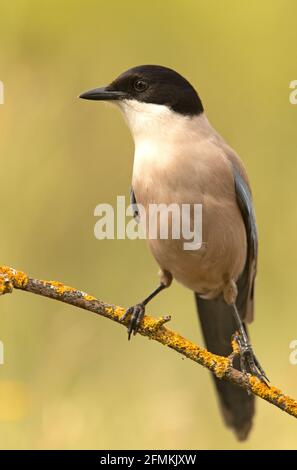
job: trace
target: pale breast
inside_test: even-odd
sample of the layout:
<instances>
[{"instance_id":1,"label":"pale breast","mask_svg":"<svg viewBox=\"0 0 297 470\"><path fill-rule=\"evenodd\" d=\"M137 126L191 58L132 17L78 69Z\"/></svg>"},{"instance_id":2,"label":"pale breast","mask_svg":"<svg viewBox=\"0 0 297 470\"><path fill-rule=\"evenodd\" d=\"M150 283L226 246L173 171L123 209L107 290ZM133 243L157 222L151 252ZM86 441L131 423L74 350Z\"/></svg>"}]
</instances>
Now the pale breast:
<instances>
[{"instance_id":1,"label":"pale breast","mask_svg":"<svg viewBox=\"0 0 297 470\"><path fill-rule=\"evenodd\" d=\"M160 267L170 272L176 280L193 290L200 293L205 293L211 297L217 295L222 289L227 277L237 279L243 269L246 256L246 241L245 228L236 202L232 170L230 163L221 150L215 146L212 141L197 142L195 146L183 144L182 150L177 143L170 148L165 146L158 148L155 144L136 148L133 176L133 187L137 202L143 205L147 212L151 203L164 204L191 204L202 204L202 246L199 250L191 251L184 249L184 237L178 240L170 238L170 230L168 240L157 239L149 241L149 245L154 256Z\"/></svg>"},{"instance_id":2,"label":"pale breast","mask_svg":"<svg viewBox=\"0 0 297 470\"><path fill-rule=\"evenodd\" d=\"M194 116L184 116L171 111L169 107L130 100L124 100L120 105L132 133L135 144L135 151L132 184L137 203L143 205L147 214L150 204L202 204L202 246L199 250L189 251L184 250L184 239L174 239L169 235L169 239L149 239L149 245L155 258L162 269L169 271L174 278L192 290L214 296L221 290L228 277L236 280L243 269L246 256L246 239L245 228L236 201L232 168L224 142L212 127L204 113Z\"/></svg>"}]
</instances>

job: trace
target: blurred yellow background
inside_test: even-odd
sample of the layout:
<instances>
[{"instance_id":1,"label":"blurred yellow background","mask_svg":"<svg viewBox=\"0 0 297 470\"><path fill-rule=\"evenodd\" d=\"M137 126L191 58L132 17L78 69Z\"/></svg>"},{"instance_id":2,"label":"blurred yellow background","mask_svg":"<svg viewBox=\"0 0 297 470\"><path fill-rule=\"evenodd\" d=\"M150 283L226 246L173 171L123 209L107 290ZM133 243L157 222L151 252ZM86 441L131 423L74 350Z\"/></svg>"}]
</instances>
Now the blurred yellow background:
<instances>
[{"instance_id":1,"label":"blurred yellow background","mask_svg":"<svg viewBox=\"0 0 297 470\"><path fill-rule=\"evenodd\" d=\"M132 140L119 112L111 106L77 100L77 94L90 88L105 84L130 66L147 63L161 64L174 68L187 77L199 91L212 124L240 154L246 165L253 186L260 241L259 272L257 282L256 320L250 329L254 347L272 382L297 398L297 367L289 363L289 343L297 338L296 253L297 107L289 103L289 83L297 77L296 53L297 37L296 23L297 3L293 0L238 1L234 0L138 1L108 2L100 1L15 0L1 3L0 32L1 58L0 76L5 88L5 104L0 106L1 204L1 262L24 270L34 277L61 280L110 302L128 306L140 300L157 285L157 267L144 241L97 241L93 234L95 206L100 202L115 203L117 194L129 194L133 155ZM15 292L0 299L0 339L4 342L5 364L0 366L0 449L150 448L225 449L297 448L297 424L293 418L258 399L254 430L246 443L239 444L222 423L210 377L206 370L157 344L137 336L129 344L123 327L84 311L30 294ZM170 313L173 317L170 327L198 343L202 343L191 292L175 284L149 305L148 312L157 315Z\"/></svg>"}]
</instances>

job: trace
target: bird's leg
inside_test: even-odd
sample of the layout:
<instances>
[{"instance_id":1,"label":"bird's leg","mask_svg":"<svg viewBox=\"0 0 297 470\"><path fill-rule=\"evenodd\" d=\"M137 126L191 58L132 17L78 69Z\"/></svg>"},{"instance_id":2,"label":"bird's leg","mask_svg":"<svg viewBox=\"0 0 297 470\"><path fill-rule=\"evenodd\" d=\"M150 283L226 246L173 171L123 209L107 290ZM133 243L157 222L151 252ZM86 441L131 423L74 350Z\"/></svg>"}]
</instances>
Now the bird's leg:
<instances>
[{"instance_id":1,"label":"bird's leg","mask_svg":"<svg viewBox=\"0 0 297 470\"><path fill-rule=\"evenodd\" d=\"M247 369L254 375L264 382L270 382L254 353L247 334L245 328L244 324L240 316L237 308L235 303L232 304L234 317L239 332L239 336L237 338L239 348L241 369L245 374L247 371Z\"/></svg>"},{"instance_id":2,"label":"bird's leg","mask_svg":"<svg viewBox=\"0 0 297 470\"><path fill-rule=\"evenodd\" d=\"M141 302L133 306L128 308L120 319L121 321L125 320L127 316L130 316L130 319L127 331L128 331L128 337L129 341L133 331L134 336L138 331L141 320L143 318L145 311L145 306L160 292L168 286L161 282L159 286L147 297Z\"/></svg>"}]
</instances>

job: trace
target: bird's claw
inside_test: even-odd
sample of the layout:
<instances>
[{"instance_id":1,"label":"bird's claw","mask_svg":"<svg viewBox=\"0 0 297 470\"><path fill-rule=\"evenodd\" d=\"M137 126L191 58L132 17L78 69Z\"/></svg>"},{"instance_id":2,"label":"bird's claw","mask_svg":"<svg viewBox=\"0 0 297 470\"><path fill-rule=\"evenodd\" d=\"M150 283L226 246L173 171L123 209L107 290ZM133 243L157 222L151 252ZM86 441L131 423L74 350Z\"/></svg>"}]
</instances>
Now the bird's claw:
<instances>
[{"instance_id":1,"label":"bird's claw","mask_svg":"<svg viewBox=\"0 0 297 470\"><path fill-rule=\"evenodd\" d=\"M257 358L254 353L252 346L248 343L246 343L240 335L236 335L236 340L239 348L240 364L241 369L244 374L248 373L248 372L255 376L264 383L268 384L269 380L266 374Z\"/></svg>"},{"instance_id":2,"label":"bird's claw","mask_svg":"<svg viewBox=\"0 0 297 470\"><path fill-rule=\"evenodd\" d=\"M249 345L242 350L241 355L241 364L243 363L248 365L248 368L251 374L255 376L260 380L266 383L266 385L269 381L269 380L266 374L254 353L252 347Z\"/></svg>"},{"instance_id":3,"label":"bird's claw","mask_svg":"<svg viewBox=\"0 0 297 470\"><path fill-rule=\"evenodd\" d=\"M122 321L123 321L129 316L131 317L130 318L127 330L128 332L128 340L130 340L131 334L136 335L139 329L140 323L144 315L145 311L145 306L143 303L139 303L127 309L120 319Z\"/></svg>"}]
</instances>

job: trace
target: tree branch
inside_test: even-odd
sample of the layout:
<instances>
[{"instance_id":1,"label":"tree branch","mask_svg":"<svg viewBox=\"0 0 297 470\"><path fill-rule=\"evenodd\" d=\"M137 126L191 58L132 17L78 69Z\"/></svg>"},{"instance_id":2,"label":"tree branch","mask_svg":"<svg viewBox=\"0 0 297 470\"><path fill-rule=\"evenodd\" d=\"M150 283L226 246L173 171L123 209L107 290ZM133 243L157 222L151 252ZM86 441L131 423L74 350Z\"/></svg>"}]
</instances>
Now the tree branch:
<instances>
[{"instance_id":1,"label":"tree branch","mask_svg":"<svg viewBox=\"0 0 297 470\"><path fill-rule=\"evenodd\" d=\"M267 385L254 376L240 372L232 367L232 359L238 352L236 343L232 341L233 352L228 358L216 355L211 353L164 326L170 319L169 315L158 319L145 315L139 329L139 334L146 336L170 348L210 370L217 378L227 380L274 405L297 419L297 401L281 392L278 388ZM31 278L25 273L3 265L0 269L0 295L12 292L13 288L40 295L72 305L92 312L126 326L129 320L119 321L125 310L121 307L108 304L90 295L56 281L47 281Z\"/></svg>"}]
</instances>

